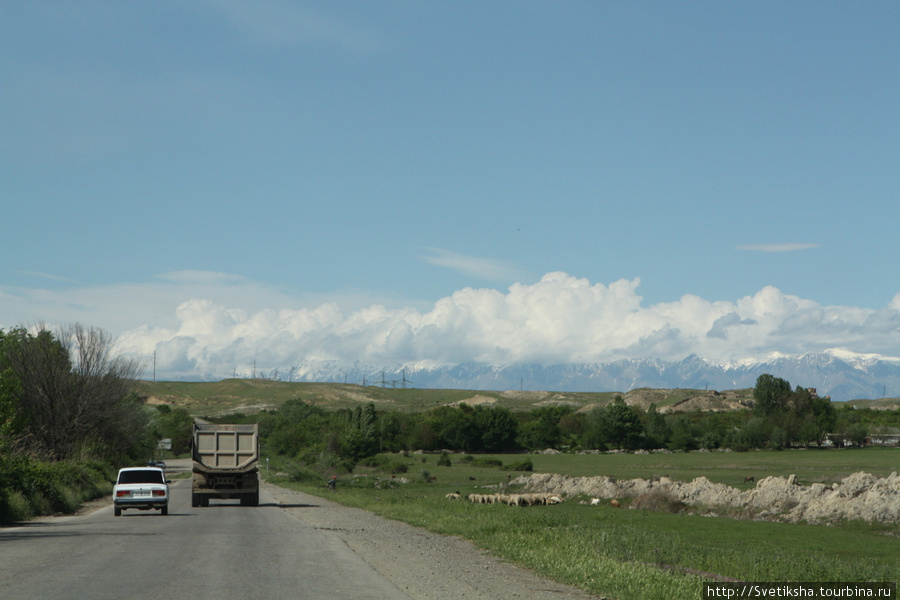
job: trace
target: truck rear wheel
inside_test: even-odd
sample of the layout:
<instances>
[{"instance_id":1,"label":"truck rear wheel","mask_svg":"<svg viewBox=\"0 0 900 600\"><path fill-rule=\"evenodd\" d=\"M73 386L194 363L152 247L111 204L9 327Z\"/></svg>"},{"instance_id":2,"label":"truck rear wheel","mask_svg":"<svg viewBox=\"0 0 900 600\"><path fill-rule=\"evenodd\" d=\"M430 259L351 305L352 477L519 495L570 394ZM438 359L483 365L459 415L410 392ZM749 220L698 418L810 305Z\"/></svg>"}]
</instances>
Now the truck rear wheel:
<instances>
[{"instance_id":1,"label":"truck rear wheel","mask_svg":"<svg viewBox=\"0 0 900 600\"><path fill-rule=\"evenodd\" d=\"M200 505L200 495L195 493L192 493L191 498L191 506L194 507L199 507Z\"/></svg>"}]
</instances>

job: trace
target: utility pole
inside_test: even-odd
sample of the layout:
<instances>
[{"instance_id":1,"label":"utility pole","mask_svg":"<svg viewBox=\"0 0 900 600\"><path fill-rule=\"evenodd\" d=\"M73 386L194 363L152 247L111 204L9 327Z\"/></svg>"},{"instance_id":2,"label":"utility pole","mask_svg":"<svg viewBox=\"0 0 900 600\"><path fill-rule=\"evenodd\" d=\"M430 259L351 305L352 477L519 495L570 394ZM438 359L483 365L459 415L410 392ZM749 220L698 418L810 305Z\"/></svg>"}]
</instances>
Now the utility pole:
<instances>
[{"instance_id":1,"label":"utility pole","mask_svg":"<svg viewBox=\"0 0 900 600\"><path fill-rule=\"evenodd\" d=\"M402 377L401 384L403 389L407 389L407 384L409 384L413 383L411 380L407 379L406 374L406 370L405 367L402 371Z\"/></svg>"}]
</instances>

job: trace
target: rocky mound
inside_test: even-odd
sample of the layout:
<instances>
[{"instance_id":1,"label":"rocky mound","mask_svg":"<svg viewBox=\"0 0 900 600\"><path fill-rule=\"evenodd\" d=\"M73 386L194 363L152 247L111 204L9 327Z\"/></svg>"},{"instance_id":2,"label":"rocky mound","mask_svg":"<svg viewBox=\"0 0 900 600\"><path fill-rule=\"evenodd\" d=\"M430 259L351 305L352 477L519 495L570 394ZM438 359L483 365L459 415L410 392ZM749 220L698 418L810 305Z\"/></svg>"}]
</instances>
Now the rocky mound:
<instances>
[{"instance_id":1,"label":"rocky mound","mask_svg":"<svg viewBox=\"0 0 900 600\"><path fill-rule=\"evenodd\" d=\"M754 516L794 522L823 522L847 519L881 522L900 522L900 476L896 471L884 479L861 471L846 477L842 482L827 486L818 482L808 486L801 485L794 474L789 477L768 477L759 481L753 489L744 491L700 477L690 482L678 482L662 476L658 481L641 479L621 480L610 477L573 477L555 474L535 474L518 478L511 483L524 485L525 492L550 492L568 497L580 495L599 498L635 498L651 492L664 493L673 500L697 507L741 509Z\"/></svg>"}]
</instances>

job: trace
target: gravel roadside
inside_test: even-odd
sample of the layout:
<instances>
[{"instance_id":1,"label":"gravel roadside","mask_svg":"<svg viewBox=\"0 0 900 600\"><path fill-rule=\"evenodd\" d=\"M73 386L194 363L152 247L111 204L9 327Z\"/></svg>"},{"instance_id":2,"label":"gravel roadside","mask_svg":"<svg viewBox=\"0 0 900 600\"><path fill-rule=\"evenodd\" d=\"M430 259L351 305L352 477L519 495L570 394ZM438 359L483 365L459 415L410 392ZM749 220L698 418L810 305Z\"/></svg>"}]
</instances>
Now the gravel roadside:
<instances>
[{"instance_id":1,"label":"gravel roadside","mask_svg":"<svg viewBox=\"0 0 900 600\"><path fill-rule=\"evenodd\" d=\"M267 491L296 518L314 528L334 532L365 561L414 600L458 598L481 600L533 599L538 600L588 600L597 598L575 588L544 579L527 570L493 557L466 540L436 534L359 509L347 507L327 499L263 483Z\"/></svg>"}]
</instances>

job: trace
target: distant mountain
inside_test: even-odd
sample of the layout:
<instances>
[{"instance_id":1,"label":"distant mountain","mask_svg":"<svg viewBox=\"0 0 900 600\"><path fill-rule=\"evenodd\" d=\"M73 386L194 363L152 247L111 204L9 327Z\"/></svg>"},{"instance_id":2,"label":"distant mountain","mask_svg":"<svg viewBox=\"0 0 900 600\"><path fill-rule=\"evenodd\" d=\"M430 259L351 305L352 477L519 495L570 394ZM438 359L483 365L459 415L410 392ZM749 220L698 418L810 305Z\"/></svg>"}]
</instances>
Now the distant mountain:
<instances>
[{"instance_id":1,"label":"distant mountain","mask_svg":"<svg viewBox=\"0 0 900 600\"><path fill-rule=\"evenodd\" d=\"M720 364L692 355L676 363L646 358L598 364L575 364L551 366L521 365L501 367L477 363L468 363L452 366L397 365L380 367L331 361L302 363L293 373L293 381L323 382L327 381L393 387L407 387L482 390L534 390L585 392L628 391L635 388L678 388L728 390L754 387L758 376L766 373L789 381L792 386L815 387L820 395L829 395L835 401L881 398L885 393L895 396L900 394L900 361L835 352L795 356L778 356L768 360L734 364Z\"/></svg>"}]
</instances>

